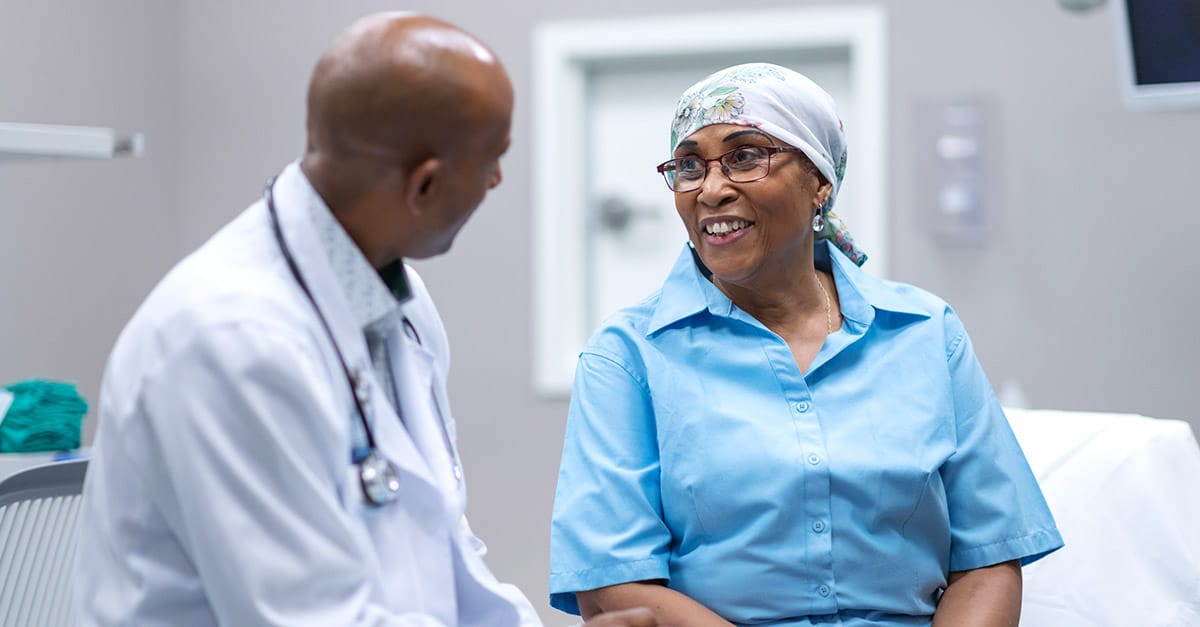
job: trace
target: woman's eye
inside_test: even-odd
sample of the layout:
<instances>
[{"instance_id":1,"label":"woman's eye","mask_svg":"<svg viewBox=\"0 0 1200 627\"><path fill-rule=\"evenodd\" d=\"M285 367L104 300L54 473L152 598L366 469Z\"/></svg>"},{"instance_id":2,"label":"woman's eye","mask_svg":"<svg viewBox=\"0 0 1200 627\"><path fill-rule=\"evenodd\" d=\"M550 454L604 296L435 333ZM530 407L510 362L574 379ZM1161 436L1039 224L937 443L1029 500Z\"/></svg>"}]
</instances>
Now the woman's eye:
<instances>
[{"instance_id":1,"label":"woman's eye","mask_svg":"<svg viewBox=\"0 0 1200 627\"><path fill-rule=\"evenodd\" d=\"M696 158L687 157L685 158L676 159L676 169L679 175L695 175L703 169L700 160Z\"/></svg>"},{"instance_id":2,"label":"woman's eye","mask_svg":"<svg viewBox=\"0 0 1200 627\"><path fill-rule=\"evenodd\" d=\"M743 147L732 152L729 159L730 165L750 165L755 163L759 160L763 158L763 151L754 147Z\"/></svg>"}]
</instances>

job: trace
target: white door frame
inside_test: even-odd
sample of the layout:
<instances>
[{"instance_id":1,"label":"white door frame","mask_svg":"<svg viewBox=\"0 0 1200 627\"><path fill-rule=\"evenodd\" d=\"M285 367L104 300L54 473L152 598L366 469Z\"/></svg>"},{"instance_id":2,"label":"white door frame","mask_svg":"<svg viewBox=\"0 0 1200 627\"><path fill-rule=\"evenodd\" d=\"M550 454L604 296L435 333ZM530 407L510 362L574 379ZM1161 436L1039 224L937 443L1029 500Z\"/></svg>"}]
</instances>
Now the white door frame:
<instances>
[{"instance_id":1,"label":"white door frame","mask_svg":"<svg viewBox=\"0 0 1200 627\"><path fill-rule=\"evenodd\" d=\"M840 47L849 49L852 90L859 104L852 156L855 191L864 206L851 224L858 239L870 241L871 271L878 276L888 276L888 214L886 202L887 108L886 14L881 6L860 5L851 7L816 7L543 23L534 32L533 173L534 264L533 271L533 386L543 396L563 397L569 394L577 357L590 333L586 308L586 184L577 157L585 150L586 78L589 65L607 60L704 53Z\"/></svg>"}]
</instances>

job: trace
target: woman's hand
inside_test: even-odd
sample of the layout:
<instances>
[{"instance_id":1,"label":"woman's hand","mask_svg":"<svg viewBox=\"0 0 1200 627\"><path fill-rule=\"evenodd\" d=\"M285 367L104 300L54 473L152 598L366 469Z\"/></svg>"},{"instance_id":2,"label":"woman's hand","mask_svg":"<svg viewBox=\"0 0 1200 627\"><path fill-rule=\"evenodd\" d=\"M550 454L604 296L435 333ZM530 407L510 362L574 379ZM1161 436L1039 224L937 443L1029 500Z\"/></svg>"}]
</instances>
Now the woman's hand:
<instances>
[{"instance_id":1,"label":"woman's hand","mask_svg":"<svg viewBox=\"0 0 1200 627\"><path fill-rule=\"evenodd\" d=\"M933 621L933 627L1017 627L1020 615L1022 592L1022 575L1018 559L998 564L973 570L952 572L947 586L936 610Z\"/></svg>"},{"instance_id":2,"label":"woman's hand","mask_svg":"<svg viewBox=\"0 0 1200 627\"><path fill-rule=\"evenodd\" d=\"M620 584L576 593L582 615L586 618L597 616L602 612L610 612L638 607L650 608L661 625L677 625L691 627L733 627L731 623L692 599L655 581Z\"/></svg>"}]
</instances>

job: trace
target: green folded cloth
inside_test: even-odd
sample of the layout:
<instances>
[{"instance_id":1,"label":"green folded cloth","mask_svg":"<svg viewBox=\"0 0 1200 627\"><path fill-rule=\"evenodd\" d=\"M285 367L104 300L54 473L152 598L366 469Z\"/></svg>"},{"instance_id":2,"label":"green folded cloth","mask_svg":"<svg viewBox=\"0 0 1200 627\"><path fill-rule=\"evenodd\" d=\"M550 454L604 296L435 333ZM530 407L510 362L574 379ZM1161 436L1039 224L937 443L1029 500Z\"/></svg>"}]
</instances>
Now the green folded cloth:
<instances>
[{"instance_id":1,"label":"green folded cloth","mask_svg":"<svg viewBox=\"0 0 1200 627\"><path fill-rule=\"evenodd\" d=\"M80 447L82 420L88 409L87 403L79 394L74 385L62 382L35 379L15 383L4 388L13 396L7 411L0 420L0 453L20 453L74 450Z\"/></svg>"}]
</instances>

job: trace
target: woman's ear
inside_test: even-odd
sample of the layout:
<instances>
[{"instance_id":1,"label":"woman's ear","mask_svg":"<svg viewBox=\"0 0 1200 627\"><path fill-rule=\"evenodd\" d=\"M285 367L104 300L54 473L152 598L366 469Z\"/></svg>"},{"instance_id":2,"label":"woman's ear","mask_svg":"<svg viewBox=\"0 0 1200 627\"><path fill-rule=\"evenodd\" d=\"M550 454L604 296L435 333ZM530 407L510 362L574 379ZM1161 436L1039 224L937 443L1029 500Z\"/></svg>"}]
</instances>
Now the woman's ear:
<instances>
[{"instance_id":1,"label":"woman's ear","mask_svg":"<svg viewBox=\"0 0 1200 627\"><path fill-rule=\"evenodd\" d=\"M816 195L815 207L818 211L823 208L832 192L832 183L825 182L819 186Z\"/></svg>"},{"instance_id":2,"label":"woman's ear","mask_svg":"<svg viewBox=\"0 0 1200 627\"><path fill-rule=\"evenodd\" d=\"M405 199L418 215L424 212L432 203L436 195L440 193L442 162L438 158L430 157L418 163L409 173L405 182Z\"/></svg>"}]
</instances>

